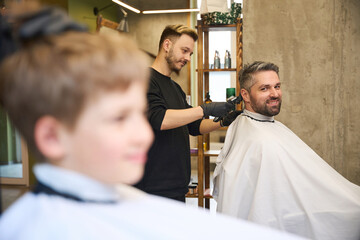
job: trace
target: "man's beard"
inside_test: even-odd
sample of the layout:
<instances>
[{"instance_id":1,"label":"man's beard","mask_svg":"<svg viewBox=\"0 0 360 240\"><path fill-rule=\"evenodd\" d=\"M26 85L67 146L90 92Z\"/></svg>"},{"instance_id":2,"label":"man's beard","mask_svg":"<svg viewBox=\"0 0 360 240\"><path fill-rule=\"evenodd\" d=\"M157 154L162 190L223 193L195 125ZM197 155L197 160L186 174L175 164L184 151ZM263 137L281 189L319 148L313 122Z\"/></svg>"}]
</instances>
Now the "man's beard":
<instances>
[{"instance_id":1,"label":"man's beard","mask_svg":"<svg viewBox=\"0 0 360 240\"><path fill-rule=\"evenodd\" d=\"M171 71L175 72L178 76L180 73L181 68L179 69L177 68L175 63L178 62L173 53L173 48L170 48L170 50L168 54L165 58Z\"/></svg>"},{"instance_id":2,"label":"man's beard","mask_svg":"<svg viewBox=\"0 0 360 240\"><path fill-rule=\"evenodd\" d=\"M267 116L271 117L279 114L280 112L281 107L282 99L278 97L279 98L271 98L267 100L263 103L257 103L250 95L251 105L252 109L257 113ZM279 100L279 104L276 106L269 107L267 104L267 102L272 100L276 100L277 99Z\"/></svg>"}]
</instances>

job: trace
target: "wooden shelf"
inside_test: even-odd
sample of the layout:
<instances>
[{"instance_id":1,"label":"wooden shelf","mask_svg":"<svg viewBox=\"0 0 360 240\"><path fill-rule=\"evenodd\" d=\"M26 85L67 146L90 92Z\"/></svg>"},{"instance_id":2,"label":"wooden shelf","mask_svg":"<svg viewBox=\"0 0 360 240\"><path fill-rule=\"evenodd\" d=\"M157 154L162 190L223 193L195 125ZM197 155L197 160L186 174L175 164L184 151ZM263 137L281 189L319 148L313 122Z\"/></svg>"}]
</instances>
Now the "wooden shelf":
<instances>
[{"instance_id":1,"label":"wooden shelf","mask_svg":"<svg viewBox=\"0 0 360 240\"><path fill-rule=\"evenodd\" d=\"M198 194L186 194L186 196L184 197L189 198L198 198Z\"/></svg>"},{"instance_id":2,"label":"wooden shelf","mask_svg":"<svg viewBox=\"0 0 360 240\"><path fill-rule=\"evenodd\" d=\"M209 82L213 72L236 72L236 79L238 79L243 62L242 55L243 50L242 45L242 19L239 19L235 24L225 25L204 25L202 20L198 20L197 31L198 35L197 48L197 70L198 82L198 105L203 104L203 98L205 97L205 93L209 91ZM226 68L216 69L210 68L209 53L209 36L211 31L231 31L236 32L236 49L235 61L235 68L225 69ZM211 157L217 157L220 153L221 150L204 150L202 146L210 146L210 134L198 135L198 149L197 153L198 169L198 190L197 194L198 200L198 206L208 208L210 207L210 200L212 197L208 190L210 186L210 161ZM236 96L238 96L240 92L240 86L238 81L236 81ZM221 128L222 131L227 130L227 127Z\"/></svg>"},{"instance_id":3,"label":"wooden shelf","mask_svg":"<svg viewBox=\"0 0 360 240\"><path fill-rule=\"evenodd\" d=\"M189 198L198 198L198 194L188 194L184 197ZM203 196L203 198L208 199L212 199L214 198L210 195L208 196Z\"/></svg>"},{"instance_id":4,"label":"wooden shelf","mask_svg":"<svg viewBox=\"0 0 360 240\"><path fill-rule=\"evenodd\" d=\"M206 157L210 157L215 156L215 157L219 155L221 150L206 150L208 151L204 151L204 156ZM191 152L191 156L198 156L198 154L197 149L193 149L191 150L196 150L196 152Z\"/></svg>"},{"instance_id":5,"label":"wooden shelf","mask_svg":"<svg viewBox=\"0 0 360 240\"><path fill-rule=\"evenodd\" d=\"M206 188L208 189L205 189L204 194L204 198L208 199L212 199L213 198L211 194L209 193L211 192L210 188Z\"/></svg>"},{"instance_id":6,"label":"wooden shelf","mask_svg":"<svg viewBox=\"0 0 360 240\"><path fill-rule=\"evenodd\" d=\"M221 24L215 24L213 25L202 25L203 32L204 31L236 31L237 25L235 24L219 25ZM198 26L195 27L198 28Z\"/></svg>"},{"instance_id":7,"label":"wooden shelf","mask_svg":"<svg viewBox=\"0 0 360 240\"><path fill-rule=\"evenodd\" d=\"M214 156L218 156L219 155L221 150L209 150L204 152L204 156L209 157Z\"/></svg>"},{"instance_id":8,"label":"wooden shelf","mask_svg":"<svg viewBox=\"0 0 360 240\"><path fill-rule=\"evenodd\" d=\"M198 198L199 196L199 194L198 193L192 194L187 193L185 197L188 198ZM204 192L205 195L202 197L208 199L212 199L213 197L209 194L205 194L208 190L210 193L210 189L206 189Z\"/></svg>"}]
</instances>

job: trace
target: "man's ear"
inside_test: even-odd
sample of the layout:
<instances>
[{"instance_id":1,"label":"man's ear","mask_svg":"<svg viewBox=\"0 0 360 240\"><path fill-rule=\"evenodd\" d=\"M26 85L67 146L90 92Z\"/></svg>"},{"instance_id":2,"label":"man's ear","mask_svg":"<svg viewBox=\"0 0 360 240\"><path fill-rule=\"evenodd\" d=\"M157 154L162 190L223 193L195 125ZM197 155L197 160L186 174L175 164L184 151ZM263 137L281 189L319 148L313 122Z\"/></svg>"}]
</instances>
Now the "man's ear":
<instances>
[{"instance_id":1,"label":"man's ear","mask_svg":"<svg viewBox=\"0 0 360 240\"><path fill-rule=\"evenodd\" d=\"M163 48L166 53L168 53L170 51L172 42L171 41L170 39L165 39L163 43Z\"/></svg>"},{"instance_id":2,"label":"man's ear","mask_svg":"<svg viewBox=\"0 0 360 240\"><path fill-rule=\"evenodd\" d=\"M244 101L244 102L249 103L250 101L250 97L249 93L246 89L242 88L240 91L240 93Z\"/></svg>"},{"instance_id":3,"label":"man's ear","mask_svg":"<svg viewBox=\"0 0 360 240\"><path fill-rule=\"evenodd\" d=\"M36 143L38 149L47 159L52 160L59 160L63 158L65 154L65 146L62 139L64 130L64 126L55 118L51 116L44 116L37 120L35 125L34 132L35 143Z\"/></svg>"}]
</instances>

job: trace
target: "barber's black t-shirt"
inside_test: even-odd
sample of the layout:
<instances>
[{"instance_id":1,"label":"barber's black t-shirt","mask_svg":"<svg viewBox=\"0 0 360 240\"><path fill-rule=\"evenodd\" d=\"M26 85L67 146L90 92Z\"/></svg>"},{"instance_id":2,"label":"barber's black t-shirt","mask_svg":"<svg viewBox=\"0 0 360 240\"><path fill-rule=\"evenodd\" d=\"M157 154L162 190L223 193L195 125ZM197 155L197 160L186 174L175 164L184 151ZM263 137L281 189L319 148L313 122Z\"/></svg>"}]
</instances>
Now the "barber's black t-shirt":
<instances>
[{"instance_id":1,"label":"barber's black t-shirt","mask_svg":"<svg viewBox=\"0 0 360 240\"><path fill-rule=\"evenodd\" d=\"M165 113L167 109L184 109L192 107L186 101L186 96L180 86L169 77L165 76L151 68L151 72L149 89L147 94L148 102L148 118L155 135L155 140L148 154L148 160L145 167L145 172L143 178L135 187L149 193L166 197L170 197L183 196L187 193L191 170L190 167L190 157L189 134L196 136L200 134L199 130L201 119L184 126L173 129L160 131L160 129Z\"/></svg>"}]
</instances>

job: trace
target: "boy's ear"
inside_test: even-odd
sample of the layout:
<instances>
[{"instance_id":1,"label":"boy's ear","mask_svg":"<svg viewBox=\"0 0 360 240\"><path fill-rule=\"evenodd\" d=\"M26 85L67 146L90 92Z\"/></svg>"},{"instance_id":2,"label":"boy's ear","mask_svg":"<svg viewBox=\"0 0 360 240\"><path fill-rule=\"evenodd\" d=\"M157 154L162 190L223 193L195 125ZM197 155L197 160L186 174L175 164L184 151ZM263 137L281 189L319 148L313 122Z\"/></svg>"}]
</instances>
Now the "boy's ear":
<instances>
[{"instance_id":1,"label":"boy's ear","mask_svg":"<svg viewBox=\"0 0 360 240\"><path fill-rule=\"evenodd\" d=\"M51 116L44 116L37 120L34 130L34 135L36 146L37 144L38 149L47 159L52 160L59 160L63 158L65 154L65 147L62 140L62 133L64 130L64 126L55 118Z\"/></svg>"}]
</instances>

